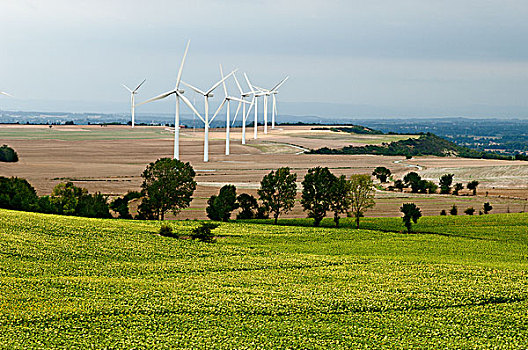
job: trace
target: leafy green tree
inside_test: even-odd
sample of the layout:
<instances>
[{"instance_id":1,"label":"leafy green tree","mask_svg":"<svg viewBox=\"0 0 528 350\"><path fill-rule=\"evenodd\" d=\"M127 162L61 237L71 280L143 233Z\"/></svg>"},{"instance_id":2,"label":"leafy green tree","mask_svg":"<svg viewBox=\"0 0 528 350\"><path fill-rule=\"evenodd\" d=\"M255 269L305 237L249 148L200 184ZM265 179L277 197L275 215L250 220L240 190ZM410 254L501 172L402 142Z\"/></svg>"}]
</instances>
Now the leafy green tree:
<instances>
[{"instance_id":1,"label":"leafy green tree","mask_svg":"<svg viewBox=\"0 0 528 350\"><path fill-rule=\"evenodd\" d=\"M403 220L404 225L407 229L408 233L411 233L412 226L412 222L417 223L418 220L422 215L420 208L415 205L417 204L411 203L404 203L400 209L400 210L403 214L402 220Z\"/></svg>"},{"instance_id":2,"label":"leafy green tree","mask_svg":"<svg viewBox=\"0 0 528 350\"><path fill-rule=\"evenodd\" d=\"M479 181L473 180L467 184L467 189L472 191L473 195L475 196L477 193L477 188L479 184Z\"/></svg>"},{"instance_id":3,"label":"leafy green tree","mask_svg":"<svg viewBox=\"0 0 528 350\"><path fill-rule=\"evenodd\" d=\"M406 185L411 187L411 191L414 193L418 193L419 191L423 190L425 183L421 178L421 176L415 172L409 172L404 176L403 180Z\"/></svg>"},{"instance_id":4,"label":"leafy green tree","mask_svg":"<svg viewBox=\"0 0 528 350\"><path fill-rule=\"evenodd\" d=\"M450 210L450 214L454 216L456 216L458 213L458 209L456 205L454 203L452 207Z\"/></svg>"},{"instance_id":5,"label":"leafy green tree","mask_svg":"<svg viewBox=\"0 0 528 350\"><path fill-rule=\"evenodd\" d=\"M199 226L192 229L190 236L192 240L196 239L202 242L208 243L212 243L215 241L214 238L214 233L211 231L219 227L219 224L208 222L203 222Z\"/></svg>"},{"instance_id":6,"label":"leafy green tree","mask_svg":"<svg viewBox=\"0 0 528 350\"><path fill-rule=\"evenodd\" d=\"M136 191L129 191L125 196L114 199L110 204L110 209L111 209L119 214L119 218L128 219L133 219L129 211L129 202L134 199L142 197L141 193Z\"/></svg>"},{"instance_id":7,"label":"leafy green tree","mask_svg":"<svg viewBox=\"0 0 528 350\"><path fill-rule=\"evenodd\" d=\"M454 174L445 174L441 176L439 181L440 189L440 193L443 194L449 194L451 191L451 187L453 180Z\"/></svg>"},{"instance_id":8,"label":"leafy green tree","mask_svg":"<svg viewBox=\"0 0 528 350\"><path fill-rule=\"evenodd\" d=\"M4 177L0 177L0 208L28 211L39 211L38 197L34 188L24 179L14 177L10 178Z\"/></svg>"},{"instance_id":9,"label":"leafy green tree","mask_svg":"<svg viewBox=\"0 0 528 350\"><path fill-rule=\"evenodd\" d=\"M232 211L238 208L236 189L235 185L224 185L220 190L218 196L212 195L208 201L208 207L206 208L207 216L212 220L221 220L227 222L231 215Z\"/></svg>"},{"instance_id":10,"label":"leafy green tree","mask_svg":"<svg viewBox=\"0 0 528 350\"><path fill-rule=\"evenodd\" d=\"M165 215L170 209L175 216L184 208L189 206L197 183L194 181L195 173L190 163L184 163L176 159L166 158L162 158L154 162L149 164L141 175L143 179L142 190L144 197L139 209L144 216L164 220Z\"/></svg>"},{"instance_id":11,"label":"leafy green tree","mask_svg":"<svg viewBox=\"0 0 528 350\"><path fill-rule=\"evenodd\" d=\"M330 193L330 188L337 178L329 170L327 167L316 167L308 170L302 183L303 188L301 202L304 210L308 212L308 217L314 219L314 226L319 226L322 219L326 216L326 212L330 209L331 198Z\"/></svg>"},{"instance_id":12,"label":"leafy green tree","mask_svg":"<svg viewBox=\"0 0 528 350\"><path fill-rule=\"evenodd\" d=\"M350 199L349 195L350 191L350 183L343 174L340 176L335 178L330 188L330 209L334 214L334 222L337 228L339 226L340 214L345 213L349 210L350 206Z\"/></svg>"},{"instance_id":13,"label":"leafy green tree","mask_svg":"<svg viewBox=\"0 0 528 350\"><path fill-rule=\"evenodd\" d=\"M253 196L249 194L243 193L236 198L240 209L242 210L237 214L237 219L252 219L256 217L256 211L258 207L257 199Z\"/></svg>"},{"instance_id":14,"label":"leafy green tree","mask_svg":"<svg viewBox=\"0 0 528 350\"><path fill-rule=\"evenodd\" d=\"M390 169L387 168L382 166L379 166L375 168L372 174L374 176L383 183L387 182L387 178L391 175L391 173Z\"/></svg>"},{"instance_id":15,"label":"leafy green tree","mask_svg":"<svg viewBox=\"0 0 528 350\"><path fill-rule=\"evenodd\" d=\"M351 212L355 218L356 224L356 228L359 228L360 217L362 217L365 211L375 205L374 196L375 190L373 182L370 176L366 175L361 175L355 174L350 177L349 184L349 197Z\"/></svg>"},{"instance_id":16,"label":"leafy green tree","mask_svg":"<svg viewBox=\"0 0 528 350\"><path fill-rule=\"evenodd\" d=\"M263 177L260 184L260 188L257 192L266 212L273 213L274 223L276 224L281 213L285 213L291 210L294 205L297 188L296 181L297 177L296 174L290 172L290 167L281 167L276 171L272 171Z\"/></svg>"},{"instance_id":17,"label":"leafy green tree","mask_svg":"<svg viewBox=\"0 0 528 350\"><path fill-rule=\"evenodd\" d=\"M17 162L18 160L18 156L16 151L10 147L6 145L4 145L0 147L0 162Z\"/></svg>"},{"instance_id":18,"label":"leafy green tree","mask_svg":"<svg viewBox=\"0 0 528 350\"><path fill-rule=\"evenodd\" d=\"M75 186L72 182L66 182L57 184L52 191L50 200L57 211L57 214L71 215L75 215L77 211L77 207L81 198L88 195L88 191L83 188Z\"/></svg>"},{"instance_id":19,"label":"leafy green tree","mask_svg":"<svg viewBox=\"0 0 528 350\"><path fill-rule=\"evenodd\" d=\"M469 207L463 212L467 215L473 215L475 211L476 210L472 207Z\"/></svg>"},{"instance_id":20,"label":"leafy green tree","mask_svg":"<svg viewBox=\"0 0 528 350\"><path fill-rule=\"evenodd\" d=\"M488 202L487 202L483 204L483 210L484 214L488 214L493 208L493 206Z\"/></svg>"},{"instance_id":21,"label":"leafy green tree","mask_svg":"<svg viewBox=\"0 0 528 350\"><path fill-rule=\"evenodd\" d=\"M462 183L455 183L455 185L454 185L452 194L455 195L459 195L459 191L463 189L464 188Z\"/></svg>"},{"instance_id":22,"label":"leafy green tree","mask_svg":"<svg viewBox=\"0 0 528 350\"><path fill-rule=\"evenodd\" d=\"M437 192L438 186L432 181L426 181L424 185L425 188L429 194L433 194Z\"/></svg>"},{"instance_id":23,"label":"leafy green tree","mask_svg":"<svg viewBox=\"0 0 528 350\"><path fill-rule=\"evenodd\" d=\"M400 190L400 192L403 192L403 190L406 186L404 182L400 179L398 179L394 181L394 187Z\"/></svg>"},{"instance_id":24,"label":"leafy green tree","mask_svg":"<svg viewBox=\"0 0 528 350\"><path fill-rule=\"evenodd\" d=\"M79 216L97 218L111 218L112 216L109 211L109 207L106 196L105 196L98 192L94 194L88 194L81 196L78 200L78 204L75 213L75 215Z\"/></svg>"}]
</instances>

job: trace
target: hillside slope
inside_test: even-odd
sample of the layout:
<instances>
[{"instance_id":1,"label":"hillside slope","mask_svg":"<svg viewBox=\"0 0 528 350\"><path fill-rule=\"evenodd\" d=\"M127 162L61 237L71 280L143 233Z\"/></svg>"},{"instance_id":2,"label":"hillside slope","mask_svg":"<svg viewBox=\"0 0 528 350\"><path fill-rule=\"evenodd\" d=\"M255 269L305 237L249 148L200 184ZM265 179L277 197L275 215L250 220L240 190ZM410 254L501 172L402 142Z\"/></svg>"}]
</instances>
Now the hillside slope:
<instances>
[{"instance_id":1,"label":"hillside slope","mask_svg":"<svg viewBox=\"0 0 528 350\"><path fill-rule=\"evenodd\" d=\"M524 348L528 346L527 322L528 214L490 215L479 217L424 217L416 228L429 234L400 235L400 219L365 219L363 224L376 230L353 230L348 220L341 229L302 227L308 220L284 220L280 224L296 226L277 226L260 223L227 223L219 227L217 243L209 244L157 236L159 222L91 219L0 210L0 348L191 348L381 348ZM187 234L197 222L169 222L180 234Z\"/></svg>"}]
</instances>

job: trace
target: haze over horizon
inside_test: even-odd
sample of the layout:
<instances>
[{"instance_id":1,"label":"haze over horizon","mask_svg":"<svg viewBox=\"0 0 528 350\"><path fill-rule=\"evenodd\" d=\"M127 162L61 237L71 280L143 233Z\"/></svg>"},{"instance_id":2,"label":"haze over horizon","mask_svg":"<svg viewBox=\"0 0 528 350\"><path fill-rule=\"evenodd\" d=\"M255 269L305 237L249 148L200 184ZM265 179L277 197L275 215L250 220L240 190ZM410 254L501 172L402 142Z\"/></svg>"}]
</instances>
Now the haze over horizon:
<instances>
[{"instance_id":1,"label":"haze over horizon","mask_svg":"<svg viewBox=\"0 0 528 350\"><path fill-rule=\"evenodd\" d=\"M181 1L94 0L89 2L58 0L5 0L0 3L0 30L4 33L0 51L0 90L13 94L15 98L0 97L0 110L23 110L127 113L129 109L129 93L120 84L135 85L147 78L137 98L141 101L173 88L179 63L187 40L192 39L182 79L204 89L219 79L218 63L223 63L225 72L236 67L249 74L255 84L270 87L287 75L291 77L279 93L279 108L282 113L358 118L391 116L428 117L440 116L501 117L528 118L528 49L524 42L528 32L528 3L519 0L459 1L449 0L440 2L412 0L392 1L265 1L247 2L238 0L185 2ZM171 113L174 109L174 98L139 107L137 113ZM223 94L219 88L215 98L217 104ZM192 101L194 96L189 91L185 93Z\"/></svg>"}]
</instances>

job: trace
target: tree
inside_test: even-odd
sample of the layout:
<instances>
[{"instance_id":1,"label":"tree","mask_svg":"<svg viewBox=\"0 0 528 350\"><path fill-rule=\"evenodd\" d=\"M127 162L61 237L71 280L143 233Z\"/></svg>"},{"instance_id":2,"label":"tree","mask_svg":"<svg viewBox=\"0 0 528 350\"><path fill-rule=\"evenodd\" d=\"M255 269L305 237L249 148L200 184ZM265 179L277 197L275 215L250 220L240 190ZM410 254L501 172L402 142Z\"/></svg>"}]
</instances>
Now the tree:
<instances>
[{"instance_id":1,"label":"tree","mask_svg":"<svg viewBox=\"0 0 528 350\"><path fill-rule=\"evenodd\" d=\"M119 218L128 219L132 219L132 216L130 215L128 203L132 200L141 197L141 193L136 191L129 191L125 196L116 198L111 202L109 207L111 209L119 214Z\"/></svg>"},{"instance_id":2,"label":"tree","mask_svg":"<svg viewBox=\"0 0 528 350\"><path fill-rule=\"evenodd\" d=\"M452 194L455 195L459 195L459 191L463 189L464 188L462 183L455 183Z\"/></svg>"},{"instance_id":3,"label":"tree","mask_svg":"<svg viewBox=\"0 0 528 350\"><path fill-rule=\"evenodd\" d=\"M487 202L483 204L483 210L484 214L488 214L493 208L492 205L488 202Z\"/></svg>"},{"instance_id":4,"label":"tree","mask_svg":"<svg viewBox=\"0 0 528 350\"><path fill-rule=\"evenodd\" d=\"M237 219L251 219L255 218L258 207L257 199L253 196L245 193L241 193L237 198L238 206L242 209L237 215Z\"/></svg>"},{"instance_id":5,"label":"tree","mask_svg":"<svg viewBox=\"0 0 528 350\"><path fill-rule=\"evenodd\" d=\"M349 197L350 187L350 183L343 174L342 176L336 177L330 188L330 209L334 214L334 220L336 227L339 227L339 221L340 217L339 214L347 212L350 207L350 201Z\"/></svg>"},{"instance_id":6,"label":"tree","mask_svg":"<svg viewBox=\"0 0 528 350\"><path fill-rule=\"evenodd\" d=\"M426 181L425 185L424 186L427 191L427 193L432 194L436 193L438 188L438 186L432 181Z\"/></svg>"},{"instance_id":7,"label":"tree","mask_svg":"<svg viewBox=\"0 0 528 350\"><path fill-rule=\"evenodd\" d=\"M476 210L472 207L469 207L463 212L467 215L473 215L475 211Z\"/></svg>"},{"instance_id":8,"label":"tree","mask_svg":"<svg viewBox=\"0 0 528 350\"><path fill-rule=\"evenodd\" d=\"M221 220L227 222L229 219L233 210L237 209L238 207L236 192L236 187L233 185L224 185L220 190L218 196L212 195L208 201L208 207L206 208L207 216L212 220Z\"/></svg>"},{"instance_id":9,"label":"tree","mask_svg":"<svg viewBox=\"0 0 528 350\"><path fill-rule=\"evenodd\" d=\"M34 188L24 179L14 177L10 178L4 177L0 177L0 208L28 211L39 211L38 197Z\"/></svg>"},{"instance_id":10,"label":"tree","mask_svg":"<svg viewBox=\"0 0 528 350\"><path fill-rule=\"evenodd\" d=\"M440 213L441 216L446 216L447 214L446 210L444 209L442 209Z\"/></svg>"},{"instance_id":11,"label":"tree","mask_svg":"<svg viewBox=\"0 0 528 350\"><path fill-rule=\"evenodd\" d=\"M404 225L407 229L408 233L412 232L411 231L412 226L412 222L417 223L418 220L422 215L420 208L418 207L413 203L405 203L407 204L403 204L400 210L403 214L402 220L403 220Z\"/></svg>"},{"instance_id":12,"label":"tree","mask_svg":"<svg viewBox=\"0 0 528 350\"><path fill-rule=\"evenodd\" d=\"M163 220L167 211L171 210L175 215L184 208L188 207L192 199L192 196L196 187L196 182L194 181L195 173L193 169L189 163L184 163L176 159L166 158L162 158L154 162L149 164L141 175L143 179L142 188L142 192L145 196L140 206L140 210L145 216Z\"/></svg>"},{"instance_id":13,"label":"tree","mask_svg":"<svg viewBox=\"0 0 528 350\"><path fill-rule=\"evenodd\" d=\"M475 196L477 193L477 188L479 184L479 181L473 180L467 184L467 188L468 190L472 190L473 195Z\"/></svg>"},{"instance_id":14,"label":"tree","mask_svg":"<svg viewBox=\"0 0 528 350\"><path fill-rule=\"evenodd\" d=\"M296 174L290 172L290 167L282 167L275 171L271 171L269 174L265 175L261 181L260 188L257 192L266 211L273 214L275 224L276 224L281 213L285 213L291 210L294 205L297 188L296 181L297 177Z\"/></svg>"},{"instance_id":15,"label":"tree","mask_svg":"<svg viewBox=\"0 0 528 350\"><path fill-rule=\"evenodd\" d=\"M4 145L0 147L0 162L17 162L18 160L18 156L16 151L10 147L6 145Z\"/></svg>"},{"instance_id":16,"label":"tree","mask_svg":"<svg viewBox=\"0 0 528 350\"><path fill-rule=\"evenodd\" d=\"M349 192L349 198L351 210L356 222L356 228L359 228L359 224L360 218L366 210L374 206L375 205L374 196L375 188L372 179L367 175L359 175L355 174L350 177L349 184L350 187Z\"/></svg>"},{"instance_id":17,"label":"tree","mask_svg":"<svg viewBox=\"0 0 528 350\"><path fill-rule=\"evenodd\" d=\"M403 192L403 190L406 186L404 182L402 180L398 179L394 181L394 187L400 190L400 192Z\"/></svg>"},{"instance_id":18,"label":"tree","mask_svg":"<svg viewBox=\"0 0 528 350\"><path fill-rule=\"evenodd\" d=\"M454 175L455 174L445 174L441 176L439 181L440 189L440 193L443 194L449 194L451 191L451 187Z\"/></svg>"},{"instance_id":19,"label":"tree","mask_svg":"<svg viewBox=\"0 0 528 350\"><path fill-rule=\"evenodd\" d=\"M416 193L420 191L424 185L424 183L421 178L420 175L415 172L409 172L404 176L403 180L406 185L411 187L411 192Z\"/></svg>"},{"instance_id":20,"label":"tree","mask_svg":"<svg viewBox=\"0 0 528 350\"><path fill-rule=\"evenodd\" d=\"M391 175L391 173L390 169L387 168L382 166L379 166L375 168L372 174L374 176L383 183L387 182L387 178Z\"/></svg>"},{"instance_id":21,"label":"tree","mask_svg":"<svg viewBox=\"0 0 528 350\"><path fill-rule=\"evenodd\" d=\"M314 226L319 226L320 222L326 216L326 212L330 209L331 196L330 198L330 188L337 178L329 170L327 167L316 167L308 170L302 183L303 188L301 202L304 210L308 212L308 217L314 219Z\"/></svg>"},{"instance_id":22,"label":"tree","mask_svg":"<svg viewBox=\"0 0 528 350\"><path fill-rule=\"evenodd\" d=\"M450 214L454 216L456 216L458 213L458 209L456 205L454 203L452 207L450 210Z\"/></svg>"},{"instance_id":23,"label":"tree","mask_svg":"<svg viewBox=\"0 0 528 350\"><path fill-rule=\"evenodd\" d=\"M82 197L86 196L89 192L85 189L80 187L75 186L72 182L67 182L65 183L61 183L56 185L52 191L50 200L57 211L57 214L72 215L76 214L78 204Z\"/></svg>"}]
</instances>

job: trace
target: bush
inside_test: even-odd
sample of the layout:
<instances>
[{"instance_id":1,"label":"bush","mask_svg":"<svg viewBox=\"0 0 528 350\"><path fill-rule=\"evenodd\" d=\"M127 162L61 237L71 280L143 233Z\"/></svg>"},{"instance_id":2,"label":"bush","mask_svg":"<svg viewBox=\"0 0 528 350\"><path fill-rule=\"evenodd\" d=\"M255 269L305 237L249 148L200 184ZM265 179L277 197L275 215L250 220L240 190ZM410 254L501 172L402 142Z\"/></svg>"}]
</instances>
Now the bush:
<instances>
[{"instance_id":1,"label":"bush","mask_svg":"<svg viewBox=\"0 0 528 350\"><path fill-rule=\"evenodd\" d=\"M475 213L475 209L472 207L467 208L464 212L467 215L473 215Z\"/></svg>"},{"instance_id":2,"label":"bush","mask_svg":"<svg viewBox=\"0 0 528 350\"><path fill-rule=\"evenodd\" d=\"M18 156L15 150L10 147L6 146L8 145L4 145L0 147L0 162L17 162L18 160Z\"/></svg>"},{"instance_id":3,"label":"bush","mask_svg":"<svg viewBox=\"0 0 528 350\"><path fill-rule=\"evenodd\" d=\"M446 210L444 208L440 213L441 216L446 216L447 214Z\"/></svg>"},{"instance_id":4,"label":"bush","mask_svg":"<svg viewBox=\"0 0 528 350\"><path fill-rule=\"evenodd\" d=\"M220 190L218 196L212 195L207 202L208 206L206 209L207 216L212 220L222 221L227 222L229 219L233 210L237 209L238 207L236 192L236 187L233 185L224 185Z\"/></svg>"},{"instance_id":5,"label":"bush","mask_svg":"<svg viewBox=\"0 0 528 350\"><path fill-rule=\"evenodd\" d=\"M173 230L171 226L167 224L163 224L160 226L159 235L166 237L171 237L178 238L178 236Z\"/></svg>"},{"instance_id":6,"label":"bush","mask_svg":"<svg viewBox=\"0 0 528 350\"><path fill-rule=\"evenodd\" d=\"M192 240L196 239L200 241L210 243L214 242L214 235L211 231L219 227L219 224L207 222L203 222L200 226L193 228L190 236Z\"/></svg>"},{"instance_id":7,"label":"bush","mask_svg":"<svg viewBox=\"0 0 528 350\"><path fill-rule=\"evenodd\" d=\"M493 208L492 205L488 202L487 202L483 204L483 210L484 214L488 214Z\"/></svg>"},{"instance_id":8,"label":"bush","mask_svg":"<svg viewBox=\"0 0 528 350\"><path fill-rule=\"evenodd\" d=\"M450 210L450 214L454 216L456 216L458 213L458 209L456 205L454 203L452 207Z\"/></svg>"},{"instance_id":9,"label":"bush","mask_svg":"<svg viewBox=\"0 0 528 350\"><path fill-rule=\"evenodd\" d=\"M38 197L34 188L24 179L13 177L12 178L0 177L0 208L28 211L38 211Z\"/></svg>"}]
</instances>

